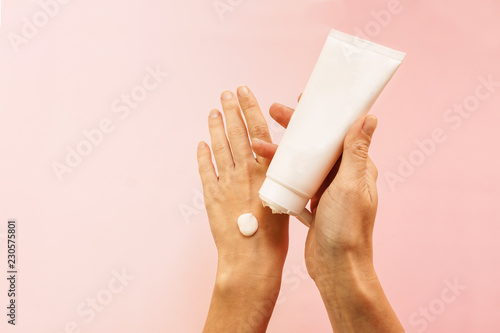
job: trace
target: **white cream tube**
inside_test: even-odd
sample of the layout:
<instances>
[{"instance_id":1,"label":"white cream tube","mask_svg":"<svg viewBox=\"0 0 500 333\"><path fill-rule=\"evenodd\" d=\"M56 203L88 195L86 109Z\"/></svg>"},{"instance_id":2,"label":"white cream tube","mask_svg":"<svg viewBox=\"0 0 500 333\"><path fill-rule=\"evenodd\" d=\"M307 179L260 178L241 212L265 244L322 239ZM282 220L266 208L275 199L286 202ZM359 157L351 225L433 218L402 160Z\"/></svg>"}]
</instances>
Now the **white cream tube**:
<instances>
[{"instance_id":1,"label":"white cream tube","mask_svg":"<svg viewBox=\"0 0 500 333\"><path fill-rule=\"evenodd\" d=\"M331 30L300 100L286 130L266 175L267 177L258 193L264 205L270 207L274 213L284 213L296 216L307 226L310 222L313 216L305 207L307 203L317 191L331 169L341 155L344 137L350 128L359 117L366 114L403 60L406 54L332 29Z\"/></svg>"}]
</instances>

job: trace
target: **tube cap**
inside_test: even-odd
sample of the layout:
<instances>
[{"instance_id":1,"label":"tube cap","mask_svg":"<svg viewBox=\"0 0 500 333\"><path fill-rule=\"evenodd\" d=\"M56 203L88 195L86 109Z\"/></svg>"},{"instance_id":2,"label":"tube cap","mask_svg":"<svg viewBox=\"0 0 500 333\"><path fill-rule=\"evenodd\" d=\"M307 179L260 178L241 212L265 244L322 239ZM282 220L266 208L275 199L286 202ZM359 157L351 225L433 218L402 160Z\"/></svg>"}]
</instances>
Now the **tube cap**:
<instances>
[{"instance_id":1,"label":"tube cap","mask_svg":"<svg viewBox=\"0 0 500 333\"><path fill-rule=\"evenodd\" d=\"M269 206L274 213L281 213L295 216L301 214L310 198L308 198L296 193L282 185L267 177L259 191L259 196L262 201L264 206Z\"/></svg>"}]
</instances>

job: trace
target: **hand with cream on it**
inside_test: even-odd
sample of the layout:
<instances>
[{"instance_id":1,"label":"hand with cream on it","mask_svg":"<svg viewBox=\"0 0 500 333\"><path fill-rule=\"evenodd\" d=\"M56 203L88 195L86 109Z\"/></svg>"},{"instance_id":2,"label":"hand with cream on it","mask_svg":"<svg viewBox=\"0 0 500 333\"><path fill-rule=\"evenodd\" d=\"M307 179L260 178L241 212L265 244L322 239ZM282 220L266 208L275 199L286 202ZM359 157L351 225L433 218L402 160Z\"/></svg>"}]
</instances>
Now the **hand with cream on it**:
<instances>
[{"instance_id":1,"label":"hand with cream on it","mask_svg":"<svg viewBox=\"0 0 500 333\"><path fill-rule=\"evenodd\" d=\"M357 120L347 134L344 141L343 154L331 171L311 201L311 211L314 217L305 243L305 258L308 271L318 287L328 312L334 331L379 332L404 332L382 289L373 265L372 254L372 236L378 201L376 185L377 169L368 155L371 139L378 121L372 114ZM294 110L278 103L271 105L270 115L286 128ZM253 140L253 152L271 160L277 148L276 145L258 140Z\"/></svg>"},{"instance_id":2,"label":"hand with cream on it","mask_svg":"<svg viewBox=\"0 0 500 333\"><path fill-rule=\"evenodd\" d=\"M200 142L197 152L199 171L203 186L204 198L210 226L218 253L218 263L215 287L206 324L205 331L224 332L235 331L239 325L251 325L252 331L258 332L265 330L280 288L282 271L288 248L288 214L272 214L270 209L262 205L258 192L264 180L270 161L260 156L254 156L249 139L258 139L271 144L271 138L266 121L252 92L245 85L237 89L237 96L227 90L220 97L225 120L225 126L222 114L217 110L211 110L208 121L212 150L206 143ZM238 218L243 214L252 214L258 220L258 230L252 236L245 236L239 231ZM248 321L248 314L255 310L264 315L264 321ZM212 151L215 161L215 167L212 161Z\"/></svg>"}]
</instances>

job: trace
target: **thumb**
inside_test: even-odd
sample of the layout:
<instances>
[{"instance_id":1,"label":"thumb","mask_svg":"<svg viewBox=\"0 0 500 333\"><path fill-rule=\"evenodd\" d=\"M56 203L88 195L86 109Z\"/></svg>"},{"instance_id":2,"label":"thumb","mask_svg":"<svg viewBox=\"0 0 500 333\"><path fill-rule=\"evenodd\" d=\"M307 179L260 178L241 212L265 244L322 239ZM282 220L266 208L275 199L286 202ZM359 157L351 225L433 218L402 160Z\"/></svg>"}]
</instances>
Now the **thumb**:
<instances>
[{"instance_id":1,"label":"thumb","mask_svg":"<svg viewBox=\"0 0 500 333\"><path fill-rule=\"evenodd\" d=\"M339 170L339 178L343 180L345 176L348 180L363 180L366 176L369 158L368 155L369 148L373 134L377 126L377 118L373 115L367 115L366 117L362 117L356 121L347 134L344 141L342 160Z\"/></svg>"}]
</instances>

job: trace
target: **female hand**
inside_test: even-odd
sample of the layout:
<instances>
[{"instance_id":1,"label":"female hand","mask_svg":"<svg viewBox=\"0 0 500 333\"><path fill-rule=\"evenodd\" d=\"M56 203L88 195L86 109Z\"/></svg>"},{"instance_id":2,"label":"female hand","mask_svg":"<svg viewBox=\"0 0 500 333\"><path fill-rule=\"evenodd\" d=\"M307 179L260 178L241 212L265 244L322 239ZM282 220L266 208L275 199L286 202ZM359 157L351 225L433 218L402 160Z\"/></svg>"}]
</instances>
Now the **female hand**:
<instances>
[{"instance_id":1,"label":"female hand","mask_svg":"<svg viewBox=\"0 0 500 333\"><path fill-rule=\"evenodd\" d=\"M372 135L376 127L377 119L372 114L357 120L345 137L343 155L332 169L318 191L311 200L310 208L314 216L306 241L305 255L308 271L313 280L328 279L337 271L337 266L346 265L345 258L354 256L357 261L370 265L372 257L372 235L378 200L376 187L377 169L368 155L368 151ZM294 110L281 104L276 103L271 106L270 114L276 121L286 128ZM253 144L254 152L271 160L277 148L274 144L254 139Z\"/></svg>"},{"instance_id":2,"label":"female hand","mask_svg":"<svg viewBox=\"0 0 500 333\"><path fill-rule=\"evenodd\" d=\"M218 264L216 282L205 330L218 332L235 330L247 326L251 332L264 331L272 311L279 292L282 271L288 248L288 215L273 215L268 207L264 208L258 194L270 162L267 158L253 155L248 136L271 144L271 139L266 121L252 92L246 86L240 86L236 96L227 90L220 96L226 122L226 131L221 113L216 110L211 110L208 121L212 148L217 170L212 163L211 152L207 144L200 142L197 155L200 175L202 181L205 204L212 233L218 253ZM259 227L256 233L250 237L243 236L238 229L237 218L244 213L252 213L258 220ZM255 310L261 320L254 321L255 316ZM241 109L247 125L243 120Z\"/></svg>"},{"instance_id":3,"label":"female hand","mask_svg":"<svg viewBox=\"0 0 500 333\"><path fill-rule=\"evenodd\" d=\"M376 185L377 169L368 155L368 151L372 136L378 121L372 114L357 120L345 137L342 157L333 168L311 201L311 209L313 213L313 220L306 239L305 258L308 271L318 287L328 313L334 332L405 332L385 295L373 266L372 253L372 236L378 200ZM286 128L294 110L279 104L274 104L270 110L271 116ZM253 151L271 160L278 146L266 142L254 140Z\"/></svg>"}]
</instances>

